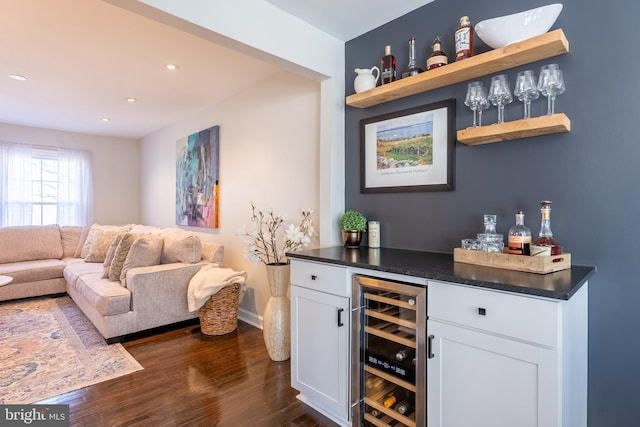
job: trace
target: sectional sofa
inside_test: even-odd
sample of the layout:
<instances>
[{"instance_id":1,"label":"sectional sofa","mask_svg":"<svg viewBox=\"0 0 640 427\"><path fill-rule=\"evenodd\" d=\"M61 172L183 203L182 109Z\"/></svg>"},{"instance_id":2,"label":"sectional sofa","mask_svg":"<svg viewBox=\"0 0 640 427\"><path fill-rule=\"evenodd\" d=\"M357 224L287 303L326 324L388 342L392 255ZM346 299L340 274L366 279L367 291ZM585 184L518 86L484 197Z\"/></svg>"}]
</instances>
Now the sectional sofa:
<instances>
[{"instance_id":1,"label":"sectional sofa","mask_svg":"<svg viewBox=\"0 0 640 427\"><path fill-rule=\"evenodd\" d=\"M192 232L176 228L163 229L139 225L111 226L94 224L90 227L33 226L0 228L0 275L13 277L12 282L0 287L0 301L55 294L67 293L96 327L108 342L114 342L129 334L196 318L199 314L188 311L186 298L189 281L202 266L211 263L222 264L224 251L221 245L204 243Z\"/></svg>"}]
</instances>

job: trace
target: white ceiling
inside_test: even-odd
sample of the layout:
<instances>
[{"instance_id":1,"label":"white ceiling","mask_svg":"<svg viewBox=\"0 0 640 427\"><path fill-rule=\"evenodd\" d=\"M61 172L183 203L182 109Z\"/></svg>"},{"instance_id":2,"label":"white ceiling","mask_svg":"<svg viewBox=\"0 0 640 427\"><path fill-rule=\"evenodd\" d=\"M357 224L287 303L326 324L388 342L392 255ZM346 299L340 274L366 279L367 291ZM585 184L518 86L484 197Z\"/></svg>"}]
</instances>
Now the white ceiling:
<instances>
[{"instance_id":1,"label":"white ceiling","mask_svg":"<svg viewBox=\"0 0 640 427\"><path fill-rule=\"evenodd\" d=\"M123 9L101 0L0 0L0 122L68 131L137 139L192 115L231 96L242 89L250 87L279 71L276 67ZM431 1L427 0L382 1L378 0L267 0L280 8L345 41L364 33ZM18 81L8 78L8 73L27 76L28 81ZM166 63L176 63L181 67L172 73L165 68ZM130 105L124 100L134 96L138 101Z\"/></svg>"}]
</instances>

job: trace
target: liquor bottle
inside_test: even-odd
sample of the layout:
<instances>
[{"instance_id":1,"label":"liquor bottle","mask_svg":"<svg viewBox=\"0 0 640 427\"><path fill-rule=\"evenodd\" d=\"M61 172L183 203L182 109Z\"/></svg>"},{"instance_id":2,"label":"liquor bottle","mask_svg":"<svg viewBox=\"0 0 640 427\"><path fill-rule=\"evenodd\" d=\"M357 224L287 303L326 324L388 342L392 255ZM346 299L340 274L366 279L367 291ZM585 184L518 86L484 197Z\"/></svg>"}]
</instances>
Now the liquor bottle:
<instances>
[{"instance_id":1,"label":"liquor bottle","mask_svg":"<svg viewBox=\"0 0 640 427\"><path fill-rule=\"evenodd\" d=\"M391 46L387 45L385 48L385 56L382 57L381 62L381 78L382 84L390 83L396 80L396 59L391 53Z\"/></svg>"},{"instance_id":2,"label":"liquor bottle","mask_svg":"<svg viewBox=\"0 0 640 427\"><path fill-rule=\"evenodd\" d=\"M408 354L406 350L401 350L397 352L395 356L397 361L403 361L407 358Z\"/></svg>"},{"instance_id":3,"label":"liquor bottle","mask_svg":"<svg viewBox=\"0 0 640 427\"><path fill-rule=\"evenodd\" d=\"M524 211L518 211L515 216L516 220L516 224L510 228L508 236L508 249L510 254L523 255L530 255L530 246L532 238L530 229L524 225Z\"/></svg>"},{"instance_id":4,"label":"liquor bottle","mask_svg":"<svg viewBox=\"0 0 640 427\"><path fill-rule=\"evenodd\" d=\"M439 37L436 37L432 45L432 51L428 58L426 63L427 67L427 70L431 70L435 68L443 66L448 64L448 59L445 53L441 49L441 42Z\"/></svg>"},{"instance_id":5,"label":"liquor bottle","mask_svg":"<svg viewBox=\"0 0 640 427\"><path fill-rule=\"evenodd\" d=\"M424 71L416 66L415 45L416 38L413 35L409 40L409 62L406 70L402 74L402 78L404 78L416 75Z\"/></svg>"},{"instance_id":6,"label":"liquor bottle","mask_svg":"<svg viewBox=\"0 0 640 427\"><path fill-rule=\"evenodd\" d=\"M462 16L460 19L460 25L455 32L455 47L456 61L471 57L473 53L473 45L474 31L468 16Z\"/></svg>"},{"instance_id":7,"label":"liquor bottle","mask_svg":"<svg viewBox=\"0 0 640 427\"><path fill-rule=\"evenodd\" d=\"M538 239L535 241L534 245L551 247L551 255L558 255L562 253L562 249L561 244L554 240L550 225L550 221L551 201L541 201L541 226Z\"/></svg>"}]
</instances>

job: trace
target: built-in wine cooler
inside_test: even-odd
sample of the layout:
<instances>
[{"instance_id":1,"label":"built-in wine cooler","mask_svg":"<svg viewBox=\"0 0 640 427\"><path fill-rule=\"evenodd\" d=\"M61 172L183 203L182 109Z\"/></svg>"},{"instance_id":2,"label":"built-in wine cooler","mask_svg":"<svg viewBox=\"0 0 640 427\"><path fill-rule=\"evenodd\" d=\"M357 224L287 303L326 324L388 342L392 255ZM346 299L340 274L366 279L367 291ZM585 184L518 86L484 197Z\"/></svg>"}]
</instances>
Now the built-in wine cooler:
<instances>
[{"instance_id":1,"label":"built-in wine cooler","mask_svg":"<svg viewBox=\"0 0 640 427\"><path fill-rule=\"evenodd\" d=\"M361 276L353 276L352 388L352 414L353 426L426 426L426 287Z\"/></svg>"}]
</instances>

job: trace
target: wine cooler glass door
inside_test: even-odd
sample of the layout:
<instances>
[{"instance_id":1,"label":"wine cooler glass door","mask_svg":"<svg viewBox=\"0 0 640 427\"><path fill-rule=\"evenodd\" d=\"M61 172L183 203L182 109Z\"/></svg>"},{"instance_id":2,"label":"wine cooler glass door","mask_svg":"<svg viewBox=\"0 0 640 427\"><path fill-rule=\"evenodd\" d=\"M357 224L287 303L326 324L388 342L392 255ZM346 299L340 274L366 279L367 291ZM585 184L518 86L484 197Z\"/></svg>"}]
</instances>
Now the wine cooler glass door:
<instances>
[{"instance_id":1,"label":"wine cooler glass door","mask_svg":"<svg viewBox=\"0 0 640 427\"><path fill-rule=\"evenodd\" d=\"M426 426L426 397L425 393L426 379L425 339L426 335L426 287L377 279L363 276L353 276L354 303L353 324L353 385L352 394L354 398L353 417L354 425L369 426Z\"/></svg>"}]
</instances>

